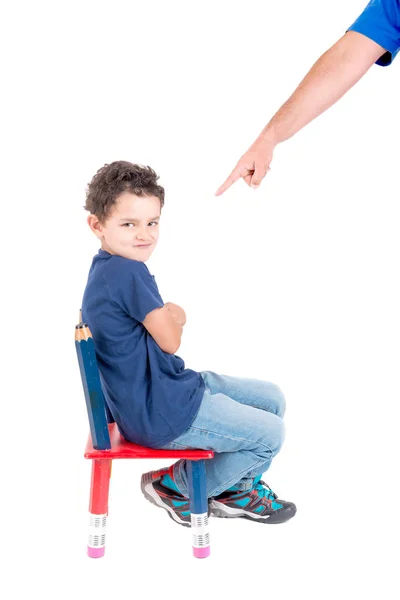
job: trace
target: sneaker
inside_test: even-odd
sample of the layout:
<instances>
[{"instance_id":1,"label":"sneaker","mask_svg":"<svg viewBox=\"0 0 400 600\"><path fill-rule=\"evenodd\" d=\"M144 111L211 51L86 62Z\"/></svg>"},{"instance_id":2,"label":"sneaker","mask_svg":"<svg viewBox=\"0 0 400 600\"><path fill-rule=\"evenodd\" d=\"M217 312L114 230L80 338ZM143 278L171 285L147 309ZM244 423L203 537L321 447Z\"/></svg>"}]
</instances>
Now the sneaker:
<instances>
[{"instance_id":1,"label":"sneaker","mask_svg":"<svg viewBox=\"0 0 400 600\"><path fill-rule=\"evenodd\" d=\"M251 490L241 491L234 487L211 499L209 506L211 514L217 517L226 517L230 518L243 517L254 521L271 524L275 524L282 523L292 518L296 512L296 507L293 503L280 500L267 484L260 480L256 479L255 484Z\"/></svg>"},{"instance_id":2,"label":"sneaker","mask_svg":"<svg viewBox=\"0 0 400 600\"><path fill-rule=\"evenodd\" d=\"M187 527L191 527L191 517L189 500L181 495L173 479L172 466L157 471L153 471L143 474L141 478L141 489L146 499L157 506L165 509L170 517L179 524Z\"/></svg>"}]
</instances>

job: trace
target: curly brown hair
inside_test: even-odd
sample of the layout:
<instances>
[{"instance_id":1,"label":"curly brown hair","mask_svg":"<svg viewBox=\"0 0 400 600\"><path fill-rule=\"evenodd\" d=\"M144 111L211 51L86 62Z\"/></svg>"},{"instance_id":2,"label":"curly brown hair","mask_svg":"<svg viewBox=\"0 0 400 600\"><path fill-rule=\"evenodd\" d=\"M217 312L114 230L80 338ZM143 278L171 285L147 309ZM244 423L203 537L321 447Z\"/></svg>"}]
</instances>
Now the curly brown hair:
<instances>
[{"instance_id":1,"label":"curly brown hair","mask_svg":"<svg viewBox=\"0 0 400 600\"><path fill-rule=\"evenodd\" d=\"M106 164L98 170L87 187L86 196L86 203L84 208L97 217L101 223L105 222L109 216L120 195L125 192L129 192L138 196L154 196L160 199L161 208L163 207L165 193L164 188L157 184L159 178L154 170L148 166L147 167L125 161L115 161L110 164Z\"/></svg>"}]
</instances>

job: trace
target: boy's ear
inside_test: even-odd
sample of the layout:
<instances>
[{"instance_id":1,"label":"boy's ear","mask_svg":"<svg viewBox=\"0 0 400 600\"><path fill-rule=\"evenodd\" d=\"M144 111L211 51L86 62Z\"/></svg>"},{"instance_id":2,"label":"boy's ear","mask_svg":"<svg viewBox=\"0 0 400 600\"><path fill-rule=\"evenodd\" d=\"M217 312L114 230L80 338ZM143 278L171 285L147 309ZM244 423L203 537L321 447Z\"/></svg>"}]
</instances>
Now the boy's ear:
<instances>
[{"instance_id":1,"label":"boy's ear","mask_svg":"<svg viewBox=\"0 0 400 600\"><path fill-rule=\"evenodd\" d=\"M102 226L98 219L95 215L91 214L87 217L87 222L90 228L96 236L100 239L103 237L102 230Z\"/></svg>"}]
</instances>

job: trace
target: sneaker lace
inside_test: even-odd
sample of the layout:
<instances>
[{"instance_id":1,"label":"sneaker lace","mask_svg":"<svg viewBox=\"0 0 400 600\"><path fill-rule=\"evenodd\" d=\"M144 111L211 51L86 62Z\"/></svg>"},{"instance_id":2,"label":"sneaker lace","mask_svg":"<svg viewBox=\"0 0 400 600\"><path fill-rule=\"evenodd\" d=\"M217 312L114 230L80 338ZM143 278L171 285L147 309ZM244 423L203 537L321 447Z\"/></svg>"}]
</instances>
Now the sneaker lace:
<instances>
[{"instance_id":1,"label":"sneaker lace","mask_svg":"<svg viewBox=\"0 0 400 600\"><path fill-rule=\"evenodd\" d=\"M255 487L255 489L260 497L262 498L266 498L268 500L272 500L272 501L276 500L278 496L274 493L270 487L265 482L260 480Z\"/></svg>"}]
</instances>

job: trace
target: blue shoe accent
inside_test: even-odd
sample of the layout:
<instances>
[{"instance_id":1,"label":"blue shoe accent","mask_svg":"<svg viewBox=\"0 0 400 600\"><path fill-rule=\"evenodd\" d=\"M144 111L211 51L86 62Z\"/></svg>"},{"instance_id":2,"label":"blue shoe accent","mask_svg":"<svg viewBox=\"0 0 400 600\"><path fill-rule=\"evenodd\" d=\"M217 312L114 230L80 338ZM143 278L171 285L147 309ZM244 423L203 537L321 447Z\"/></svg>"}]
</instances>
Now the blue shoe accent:
<instances>
[{"instance_id":1,"label":"blue shoe accent","mask_svg":"<svg viewBox=\"0 0 400 600\"><path fill-rule=\"evenodd\" d=\"M174 500L172 500L172 504L176 507L179 507L184 505L187 504L187 500L186 499L182 501Z\"/></svg>"},{"instance_id":2,"label":"blue shoe accent","mask_svg":"<svg viewBox=\"0 0 400 600\"><path fill-rule=\"evenodd\" d=\"M235 500L235 504L236 504L242 507L246 506L249 502L250 501L247 495L241 498L237 498L239 499Z\"/></svg>"},{"instance_id":3,"label":"blue shoe accent","mask_svg":"<svg viewBox=\"0 0 400 600\"><path fill-rule=\"evenodd\" d=\"M161 482L164 486L180 494L180 490L179 490L171 476L169 474L165 474L162 479Z\"/></svg>"},{"instance_id":4,"label":"blue shoe accent","mask_svg":"<svg viewBox=\"0 0 400 600\"><path fill-rule=\"evenodd\" d=\"M260 478L258 478L258 482L254 488L260 498L265 498L271 501L271 508L275 510L282 508L282 504L276 503L276 496L272 490L264 483L260 481Z\"/></svg>"},{"instance_id":5,"label":"blue shoe accent","mask_svg":"<svg viewBox=\"0 0 400 600\"><path fill-rule=\"evenodd\" d=\"M257 486L261 479L262 475L258 475L260 476L255 477L253 481L253 486L251 487L255 488Z\"/></svg>"}]
</instances>

